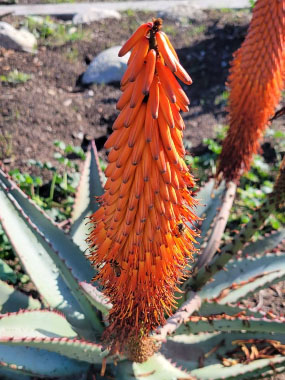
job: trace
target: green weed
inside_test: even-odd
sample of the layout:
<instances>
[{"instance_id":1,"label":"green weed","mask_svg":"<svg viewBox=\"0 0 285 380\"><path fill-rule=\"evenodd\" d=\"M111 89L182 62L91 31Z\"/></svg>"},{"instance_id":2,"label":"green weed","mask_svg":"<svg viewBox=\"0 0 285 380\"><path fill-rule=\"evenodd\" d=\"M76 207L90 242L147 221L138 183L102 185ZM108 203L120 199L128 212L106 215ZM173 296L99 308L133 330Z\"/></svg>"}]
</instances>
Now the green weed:
<instances>
[{"instance_id":1,"label":"green weed","mask_svg":"<svg viewBox=\"0 0 285 380\"><path fill-rule=\"evenodd\" d=\"M85 154L81 147L74 146L69 144L67 146L64 142L56 140L54 144L56 151L53 156L59 163L58 167L53 166L50 162L43 162L35 160L29 160L28 165L36 167L41 174L38 176L31 175L27 173L23 173L18 169L11 170L9 174L25 193L27 194L41 207L57 222L63 221L71 216L72 206L74 202L74 196L80 177L78 164L70 158L85 159ZM48 185L44 185L43 174L47 175L47 171L51 180Z\"/></svg>"},{"instance_id":2,"label":"green weed","mask_svg":"<svg viewBox=\"0 0 285 380\"><path fill-rule=\"evenodd\" d=\"M189 29L188 34L192 37L196 37L205 32L206 30L206 26L204 25L200 25L198 26L194 26Z\"/></svg>"},{"instance_id":3,"label":"green weed","mask_svg":"<svg viewBox=\"0 0 285 380\"><path fill-rule=\"evenodd\" d=\"M82 26L75 27L74 25L61 22L57 22L52 19L48 16L44 18L40 17L32 16L28 16L24 22L24 26L31 32L40 40L42 44L60 46L64 44L69 41L74 41L81 40L87 37L87 32L83 30Z\"/></svg>"},{"instance_id":4,"label":"green weed","mask_svg":"<svg viewBox=\"0 0 285 380\"><path fill-rule=\"evenodd\" d=\"M177 35L177 27L176 27L172 25L164 25L163 28L164 32L168 35L173 36L173 37Z\"/></svg>"},{"instance_id":5,"label":"green weed","mask_svg":"<svg viewBox=\"0 0 285 380\"><path fill-rule=\"evenodd\" d=\"M230 226L228 230L240 229L241 225L248 221L255 208L259 206L265 198L268 193L272 191L273 186L281 161L281 153L284 149L285 133L281 131L276 131L268 129L266 135L274 139L274 144L277 155L276 162L269 164L265 162L264 158L260 155L256 155L253 160L250 171L244 174L241 178L237 192L237 196L228 222ZM216 174L217 164L218 158L222 148L222 141L225 137L226 127L221 127L217 130L216 139L207 138L203 139L203 144L205 148L205 152L194 157L190 156L186 156L186 163L191 166L196 178L199 178L198 185ZM285 224L285 214L280 211L273 214L268 220L265 229L256 233L255 239L262 233L268 232L273 229L277 229ZM224 237L227 238L227 230Z\"/></svg>"},{"instance_id":6,"label":"green weed","mask_svg":"<svg viewBox=\"0 0 285 380\"><path fill-rule=\"evenodd\" d=\"M135 13L133 9L127 9L122 13L129 17L134 17L135 15Z\"/></svg>"},{"instance_id":7,"label":"green weed","mask_svg":"<svg viewBox=\"0 0 285 380\"><path fill-rule=\"evenodd\" d=\"M76 61L78 59L79 53L78 49L76 48L72 48L68 49L68 50L65 55L68 60L72 62Z\"/></svg>"},{"instance_id":8,"label":"green weed","mask_svg":"<svg viewBox=\"0 0 285 380\"><path fill-rule=\"evenodd\" d=\"M220 11L222 13L230 13L234 11L233 9L229 8L221 8Z\"/></svg>"},{"instance_id":9,"label":"green weed","mask_svg":"<svg viewBox=\"0 0 285 380\"><path fill-rule=\"evenodd\" d=\"M17 70L18 69L13 69L15 70L11 71L6 75L0 75L0 82L4 83L5 84L16 85L24 83L31 79L31 75Z\"/></svg>"},{"instance_id":10,"label":"green weed","mask_svg":"<svg viewBox=\"0 0 285 380\"><path fill-rule=\"evenodd\" d=\"M225 106L227 103L229 96L229 92L227 91L223 91L222 94L219 95L215 97L214 104L217 105Z\"/></svg>"}]
</instances>

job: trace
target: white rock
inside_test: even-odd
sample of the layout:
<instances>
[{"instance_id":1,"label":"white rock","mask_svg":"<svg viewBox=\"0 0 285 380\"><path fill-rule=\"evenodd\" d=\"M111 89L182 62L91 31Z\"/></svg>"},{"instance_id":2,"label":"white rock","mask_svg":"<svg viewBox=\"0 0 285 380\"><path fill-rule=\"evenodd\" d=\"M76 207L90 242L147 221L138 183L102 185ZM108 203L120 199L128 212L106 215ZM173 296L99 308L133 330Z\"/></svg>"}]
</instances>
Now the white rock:
<instances>
[{"instance_id":1,"label":"white rock","mask_svg":"<svg viewBox=\"0 0 285 380\"><path fill-rule=\"evenodd\" d=\"M7 49L20 50L29 52L33 52L37 44L37 41L34 35L25 29L18 30L9 24L5 22L0 22L0 45Z\"/></svg>"},{"instance_id":2,"label":"white rock","mask_svg":"<svg viewBox=\"0 0 285 380\"><path fill-rule=\"evenodd\" d=\"M121 17L120 13L114 10L110 10L100 9L91 8L88 12L84 12L76 14L73 18L73 23L76 24L87 24L95 21L99 21L103 19L109 18L110 19L116 19L120 21Z\"/></svg>"},{"instance_id":3,"label":"white rock","mask_svg":"<svg viewBox=\"0 0 285 380\"><path fill-rule=\"evenodd\" d=\"M178 5L173 5L170 7L159 12L158 13L158 17L174 21L187 22L189 22L189 20L194 21L202 21L206 20L207 16L205 12L198 7L193 4L180 4Z\"/></svg>"},{"instance_id":4,"label":"white rock","mask_svg":"<svg viewBox=\"0 0 285 380\"><path fill-rule=\"evenodd\" d=\"M93 60L83 75L81 80L83 84L88 85L94 83L108 83L113 82L120 81L126 69L129 56L130 52L123 57L118 57L118 53L122 46L114 46L102 52L97 56Z\"/></svg>"}]
</instances>

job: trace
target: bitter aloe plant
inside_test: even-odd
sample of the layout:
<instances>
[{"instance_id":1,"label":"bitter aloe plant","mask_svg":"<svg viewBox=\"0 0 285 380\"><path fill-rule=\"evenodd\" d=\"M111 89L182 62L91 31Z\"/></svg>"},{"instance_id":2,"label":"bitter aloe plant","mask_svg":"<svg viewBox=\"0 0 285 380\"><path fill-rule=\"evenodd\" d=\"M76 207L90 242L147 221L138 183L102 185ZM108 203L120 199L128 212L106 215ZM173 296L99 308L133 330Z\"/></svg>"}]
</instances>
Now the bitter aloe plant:
<instances>
[{"instance_id":1,"label":"bitter aloe plant","mask_svg":"<svg viewBox=\"0 0 285 380\"><path fill-rule=\"evenodd\" d=\"M121 54L133 48L131 58L145 51L141 67L137 59L124 78L131 75L140 82L130 86L123 83L123 92L118 108L124 107L115 124L115 131L120 130L109 142L115 148L106 175L112 179L105 184L94 143L90 146L78 190L69 235L63 231L15 185L5 173L0 172L0 214L1 222L19 259L41 296L37 299L27 296L4 281L7 273L13 272L9 265L0 263L0 377L8 379L52 378L105 379L131 380L143 378L149 380L247 378L271 375L285 370L285 348L284 317L242 307L238 303L252 293L285 278L285 254L280 245L285 237L285 228L252 244L251 237L264 223L269 215L285 201L285 160L282 164L273 191L253 215L250 221L226 244L219 246L235 194L236 186L234 182L222 181L217 188L213 179L202 187L195 198L200 202L193 215L191 208L194 202L191 192L192 178L182 159L183 149L181 134L171 130L183 129L183 122L178 111L188 106L181 88L177 86L174 100L170 90L176 85L171 75L171 70L183 81L190 83L188 75L180 65L178 58L166 35L162 34L160 20L142 26L123 48ZM128 212L125 226L112 219L117 209L111 205L120 202L123 209L124 196L136 205L135 194L126 189L122 176L132 176L136 170L141 176L134 176L140 194L136 201L144 205L158 193L164 200L138 209L142 216L149 210L142 223L159 219L159 235L148 226L146 237L157 246L152 250L133 252L123 251L123 238L141 229ZM139 104L137 117L146 121L140 134L134 135L134 124L123 125ZM130 165L124 166L128 158L126 151L132 148L130 134L138 144ZM199 257L192 244L195 227L201 231L195 238L200 242L201 252ZM164 312L170 314L175 298L179 307L164 323ZM96 265L92 267L86 255L87 243L93 248L88 256ZM157 146L146 146L158 132ZM103 185L107 191L101 200L101 209L94 198L103 195ZM186 258L193 256L195 263L185 268ZM169 69L171 81L163 80L163 74ZM146 36L151 46L142 50ZM138 76L143 67L149 76ZM118 143L128 146L122 154ZM150 185L147 192L143 193L144 182ZM148 163L147 168L138 166L139 162ZM158 67L153 69L153 63L158 59ZM158 102L157 95L163 97L163 103ZM96 228L90 233L89 228L93 223ZM117 195L122 186L125 192ZM90 215L92 223L85 223ZM111 165L119 160L122 165ZM163 222L164 214L170 217ZM158 158L152 156L158 150ZM116 184L116 175L121 181ZM119 253L124 252L124 261Z\"/></svg>"},{"instance_id":2,"label":"bitter aloe plant","mask_svg":"<svg viewBox=\"0 0 285 380\"><path fill-rule=\"evenodd\" d=\"M285 341L284 318L238 306L238 302L252 293L285 278L285 253L280 250L280 243L285 239L285 229L281 230L245 247L245 243L262 223L281 199L280 194L284 194L284 167L273 192L243 229L211 262L205 269L201 269L183 284L185 302L160 330L153 333L152 338L157 351L143 363L133 362L124 356L110 355L109 350L103 350L101 337L106 327L106 320L111 306L95 284L90 283L95 273L84 255L87 229L85 218L97 208L93 195L102 193L102 179L94 143L88 153L77 196L70 236L59 229L4 173L0 171L0 198L1 222L23 266L38 290L40 299L30 297L4 282L5 274L12 269L1 263L0 270L0 363L0 377L6 379L27 379L35 376L43 378L64 377L88 378L88 373L96 373L96 379L156 379L218 379L231 377L248 378L285 369L284 345ZM201 227L201 245L203 245L205 230L212 231L215 225L214 218L216 212L223 207L229 191L223 182L217 190L212 179L197 194L200 204L197 208L197 215L204 220ZM149 341L146 347L142 342L140 355L149 355ZM234 260L235 253L244 248L245 254ZM99 376L103 365L105 375Z\"/></svg>"}]
</instances>

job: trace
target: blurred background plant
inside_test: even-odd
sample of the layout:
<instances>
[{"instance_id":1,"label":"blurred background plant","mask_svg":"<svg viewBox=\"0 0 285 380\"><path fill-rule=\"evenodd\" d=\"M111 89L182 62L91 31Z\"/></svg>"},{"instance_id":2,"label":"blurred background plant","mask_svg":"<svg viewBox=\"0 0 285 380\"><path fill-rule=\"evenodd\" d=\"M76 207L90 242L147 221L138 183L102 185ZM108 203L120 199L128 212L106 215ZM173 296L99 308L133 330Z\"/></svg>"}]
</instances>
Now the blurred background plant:
<instances>
[{"instance_id":1,"label":"blurred background plant","mask_svg":"<svg viewBox=\"0 0 285 380\"><path fill-rule=\"evenodd\" d=\"M84 28L80 25L76 26L71 23L67 23L55 21L49 16L44 17L36 16L28 16L21 22L22 26L29 30L44 45L49 45L60 46L70 41L74 41L81 40L88 37L88 33L84 31Z\"/></svg>"}]
</instances>

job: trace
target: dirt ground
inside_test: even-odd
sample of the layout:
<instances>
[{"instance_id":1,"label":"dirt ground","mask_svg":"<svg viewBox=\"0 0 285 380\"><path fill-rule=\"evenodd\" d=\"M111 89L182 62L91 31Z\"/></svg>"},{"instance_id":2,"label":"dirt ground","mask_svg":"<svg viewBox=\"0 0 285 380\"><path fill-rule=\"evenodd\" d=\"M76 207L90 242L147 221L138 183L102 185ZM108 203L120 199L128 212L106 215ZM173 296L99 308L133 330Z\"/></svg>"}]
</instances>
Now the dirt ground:
<instances>
[{"instance_id":1,"label":"dirt ground","mask_svg":"<svg viewBox=\"0 0 285 380\"><path fill-rule=\"evenodd\" d=\"M83 38L58 45L56 41L49 43L40 40L37 54L9 51L0 48L0 75L5 75L14 69L31 75L31 79L24 83L16 85L8 85L0 82L0 137L0 160L6 169L19 168L23 171L31 171L31 167L27 165L27 160L31 159L54 162L53 157L54 150L53 143L55 139L81 146L83 135L95 137L100 156L105 157L103 146L111 130L112 125L118 113L114 107L120 95L119 84L103 85L94 85L88 88L80 87L80 77L93 57L106 48L123 43L139 24L156 15L139 12L131 15L126 12L120 21L115 20L109 21L96 22L83 29ZM199 145L204 137L214 137L216 125L226 124L225 99L225 83L232 54L240 45L244 38L251 15L248 11L224 11L208 11L206 21L197 20L187 24L165 20L164 29L171 39L176 49L181 62L193 79L193 85L184 88L191 101L190 112L182 114L186 125L185 142L195 150ZM266 311L272 310L278 313L285 313L284 283L255 295L245 306L261 306ZM23 19L9 16L2 20L18 25ZM277 127L285 129L281 120ZM27 3L23 0L19 3Z\"/></svg>"},{"instance_id":2,"label":"dirt ground","mask_svg":"<svg viewBox=\"0 0 285 380\"><path fill-rule=\"evenodd\" d=\"M111 46L122 44L139 23L151 19L152 14L139 13L131 16L125 14L121 21L112 20L112 28L108 27L110 21L98 22L84 28L84 38L55 47L56 43L40 44L37 54L0 50L0 75L4 75L14 69L32 75L31 80L16 86L11 86L0 83L0 133L10 137L12 144L7 162L9 167L29 170L26 165L27 159L52 160L53 140L58 139L78 145L82 142L76 136L81 136L80 132L95 137L99 151L101 150L117 114L115 105L120 95L118 82L111 85L94 85L88 89L77 85L79 76L87 69L87 62L103 50ZM171 38L183 65L191 75L194 83L185 89L191 101L190 112L182 114L186 124L185 140L195 147L201 142L202 138L215 136L215 125L226 123L223 95L229 62L233 53L240 45L246 32L250 16L249 11L231 12L210 11L206 20L193 22L186 25L165 20L165 30ZM8 21L18 24L22 20L9 17ZM6 155L5 150L2 145L2 156Z\"/></svg>"},{"instance_id":3,"label":"dirt ground","mask_svg":"<svg viewBox=\"0 0 285 380\"><path fill-rule=\"evenodd\" d=\"M102 148L117 115L115 105L120 95L119 84L105 85L94 85L89 88L83 88L78 84L80 76L87 68L87 63L102 50L115 45L122 44L139 24L148 20L155 15L142 12L130 15L126 12L121 21L113 20L111 29L108 20L94 23L83 29L82 38L62 44L56 41L40 40L37 55L0 49L0 75L5 75L14 69L31 75L31 79L25 83L12 86L0 82L0 135L8 137L9 147L6 139L0 140L0 160L7 164L7 169L18 168L26 171L31 169L26 166L27 159L47 160L52 161L53 151L53 140L58 139L76 145L82 144L82 133L96 138L97 147L103 156ZM191 75L194 83L189 87L183 86L191 102L190 112L182 114L186 124L185 139L186 146L196 148L204 137L214 137L216 125L226 124L225 101L225 83L232 54L240 45L245 35L250 18L249 10L235 11L208 11L206 20L201 21L197 20L187 24L165 20L164 29L171 38L183 65ZM23 19L9 16L4 20L19 25Z\"/></svg>"}]
</instances>

